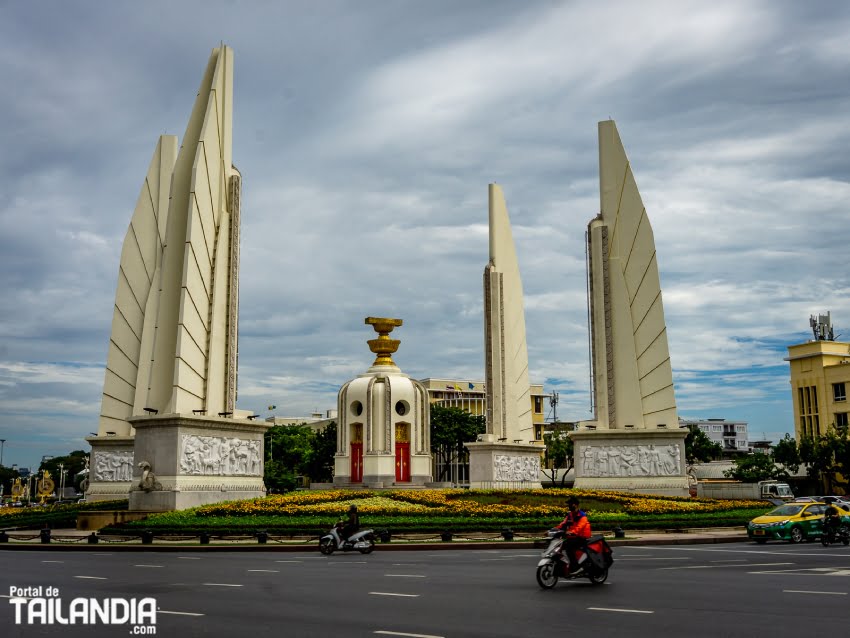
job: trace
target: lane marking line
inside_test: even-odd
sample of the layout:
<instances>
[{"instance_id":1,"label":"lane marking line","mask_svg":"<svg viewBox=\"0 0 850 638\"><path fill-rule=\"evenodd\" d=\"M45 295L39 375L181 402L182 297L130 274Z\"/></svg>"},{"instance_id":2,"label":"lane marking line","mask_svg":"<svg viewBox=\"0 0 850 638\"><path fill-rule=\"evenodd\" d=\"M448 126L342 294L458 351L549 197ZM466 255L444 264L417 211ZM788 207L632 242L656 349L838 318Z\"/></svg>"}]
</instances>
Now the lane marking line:
<instances>
[{"instance_id":1,"label":"lane marking line","mask_svg":"<svg viewBox=\"0 0 850 638\"><path fill-rule=\"evenodd\" d=\"M419 597L419 594L405 594L401 593L379 592L367 592L371 595L391 596L402 597Z\"/></svg>"},{"instance_id":2,"label":"lane marking line","mask_svg":"<svg viewBox=\"0 0 850 638\"><path fill-rule=\"evenodd\" d=\"M279 573L279 570L261 569L249 569L248 572L255 572L274 573Z\"/></svg>"},{"instance_id":3,"label":"lane marking line","mask_svg":"<svg viewBox=\"0 0 850 638\"><path fill-rule=\"evenodd\" d=\"M56 560L43 560L40 562L45 563L64 563L64 561Z\"/></svg>"},{"instance_id":4,"label":"lane marking line","mask_svg":"<svg viewBox=\"0 0 850 638\"><path fill-rule=\"evenodd\" d=\"M300 563L304 561L299 560L277 560L274 562L279 563Z\"/></svg>"},{"instance_id":5,"label":"lane marking line","mask_svg":"<svg viewBox=\"0 0 850 638\"><path fill-rule=\"evenodd\" d=\"M813 594L824 595L847 595L847 592L823 591L795 590L781 590L785 593Z\"/></svg>"},{"instance_id":6,"label":"lane marking line","mask_svg":"<svg viewBox=\"0 0 850 638\"><path fill-rule=\"evenodd\" d=\"M202 585L207 586L211 586L232 587L241 587L244 585L240 584L236 584L218 583L202 583Z\"/></svg>"},{"instance_id":7,"label":"lane marking line","mask_svg":"<svg viewBox=\"0 0 850 638\"><path fill-rule=\"evenodd\" d=\"M201 560L201 558L199 557L177 556L178 559L191 560Z\"/></svg>"},{"instance_id":8,"label":"lane marking line","mask_svg":"<svg viewBox=\"0 0 850 638\"><path fill-rule=\"evenodd\" d=\"M384 635L401 636L411 638L445 638L442 636L430 635L422 634L399 632L383 630L378 630L373 632L375 634Z\"/></svg>"},{"instance_id":9,"label":"lane marking line","mask_svg":"<svg viewBox=\"0 0 850 638\"><path fill-rule=\"evenodd\" d=\"M12 599L12 598L17 599L32 600L33 598L32 597L18 596L14 596L14 597L10 595L0 594L0 597Z\"/></svg>"},{"instance_id":10,"label":"lane marking line","mask_svg":"<svg viewBox=\"0 0 850 638\"><path fill-rule=\"evenodd\" d=\"M169 611L158 609L156 613L161 614L180 615L198 617L203 616L206 614L200 613L187 612L173 611Z\"/></svg>"},{"instance_id":11,"label":"lane marking line","mask_svg":"<svg viewBox=\"0 0 850 638\"><path fill-rule=\"evenodd\" d=\"M648 610L626 609L611 608L593 607L588 607L587 610L616 612L627 613L650 614L654 614L654 611Z\"/></svg>"},{"instance_id":12,"label":"lane marking line","mask_svg":"<svg viewBox=\"0 0 850 638\"><path fill-rule=\"evenodd\" d=\"M618 557L618 560L623 561L649 561L653 560L668 561L681 561L694 560L689 557L634 557L630 558L626 557Z\"/></svg>"},{"instance_id":13,"label":"lane marking line","mask_svg":"<svg viewBox=\"0 0 850 638\"><path fill-rule=\"evenodd\" d=\"M409 574L384 574L385 577L400 577L419 578L423 578L427 577L425 575Z\"/></svg>"},{"instance_id":14,"label":"lane marking line","mask_svg":"<svg viewBox=\"0 0 850 638\"><path fill-rule=\"evenodd\" d=\"M767 566L792 565L796 563L790 562L779 562L777 563L757 563L755 564L751 563L731 565L706 565L688 566L678 567L656 568L658 571L669 570L700 569L709 569L721 567L744 567Z\"/></svg>"},{"instance_id":15,"label":"lane marking line","mask_svg":"<svg viewBox=\"0 0 850 638\"><path fill-rule=\"evenodd\" d=\"M74 576L74 578L83 579L92 579L103 580L107 580L107 578L106 577L88 576Z\"/></svg>"},{"instance_id":16,"label":"lane marking line","mask_svg":"<svg viewBox=\"0 0 850 638\"><path fill-rule=\"evenodd\" d=\"M148 568L162 568L165 566L161 565L143 564L137 564L133 566L135 567Z\"/></svg>"}]
</instances>

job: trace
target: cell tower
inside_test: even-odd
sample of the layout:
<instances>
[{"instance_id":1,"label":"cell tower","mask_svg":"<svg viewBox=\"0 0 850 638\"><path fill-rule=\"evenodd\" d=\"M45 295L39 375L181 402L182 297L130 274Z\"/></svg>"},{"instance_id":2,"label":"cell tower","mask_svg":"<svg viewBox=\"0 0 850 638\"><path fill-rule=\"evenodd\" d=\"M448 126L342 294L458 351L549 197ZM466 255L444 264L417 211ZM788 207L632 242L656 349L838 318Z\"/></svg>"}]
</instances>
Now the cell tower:
<instances>
[{"instance_id":1,"label":"cell tower","mask_svg":"<svg viewBox=\"0 0 850 638\"><path fill-rule=\"evenodd\" d=\"M810 325L812 329L815 341L835 341L834 331L831 322L831 316L829 311L826 315L810 315Z\"/></svg>"}]
</instances>

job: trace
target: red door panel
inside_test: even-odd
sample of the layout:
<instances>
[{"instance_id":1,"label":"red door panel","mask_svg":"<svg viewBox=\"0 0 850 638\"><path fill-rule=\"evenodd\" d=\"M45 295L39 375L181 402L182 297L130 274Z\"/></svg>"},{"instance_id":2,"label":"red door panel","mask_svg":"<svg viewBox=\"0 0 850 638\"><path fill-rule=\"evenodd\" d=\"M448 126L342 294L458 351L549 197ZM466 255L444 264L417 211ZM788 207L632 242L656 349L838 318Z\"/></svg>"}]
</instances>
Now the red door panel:
<instances>
[{"instance_id":1,"label":"red door panel","mask_svg":"<svg viewBox=\"0 0 850 638\"><path fill-rule=\"evenodd\" d=\"M352 483L362 482L363 470L363 446L362 441L358 443L351 443L351 466L350 479Z\"/></svg>"},{"instance_id":2,"label":"red door panel","mask_svg":"<svg viewBox=\"0 0 850 638\"><path fill-rule=\"evenodd\" d=\"M395 467L396 482L409 482L411 477L410 470L410 442L396 442L396 469Z\"/></svg>"}]
</instances>

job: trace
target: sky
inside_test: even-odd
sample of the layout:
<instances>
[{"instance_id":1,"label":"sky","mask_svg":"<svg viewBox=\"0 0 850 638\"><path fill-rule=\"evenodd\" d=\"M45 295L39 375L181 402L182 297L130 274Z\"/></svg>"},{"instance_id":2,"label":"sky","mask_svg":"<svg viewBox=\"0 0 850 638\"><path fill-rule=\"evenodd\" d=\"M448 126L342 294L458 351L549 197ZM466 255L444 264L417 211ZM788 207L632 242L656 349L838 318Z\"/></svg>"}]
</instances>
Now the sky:
<instances>
[{"instance_id":1,"label":"sky","mask_svg":"<svg viewBox=\"0 0 850 638\"><path fill-rule=\"evenodd\" d=\"M0 429L4 465L37 466L42 457L88 448L83 439L97 429L121 245L159 135L182 136L211 50L222 41L234 49L233 161L243 174L238 407L264 415L299 416L335 408L338 387L372 365L366 316L402 317L396 363L411 377L484 379L482 272L488 260L488 183L500 183L508 205L524 288L530 379L559 394L559 420L591 419L584 244L585 224L599 212L597 121L615 119L655 234L679 416L745 420L752 439L777 439L794 430L786 346L810 339L809 315L831 311L836 333L850 335L850 284L846 264L850 191L850 4L844 2L670 1L617 2L389 1L23 2L0 0L0 299Z\"/></svg>"}]
</instances>

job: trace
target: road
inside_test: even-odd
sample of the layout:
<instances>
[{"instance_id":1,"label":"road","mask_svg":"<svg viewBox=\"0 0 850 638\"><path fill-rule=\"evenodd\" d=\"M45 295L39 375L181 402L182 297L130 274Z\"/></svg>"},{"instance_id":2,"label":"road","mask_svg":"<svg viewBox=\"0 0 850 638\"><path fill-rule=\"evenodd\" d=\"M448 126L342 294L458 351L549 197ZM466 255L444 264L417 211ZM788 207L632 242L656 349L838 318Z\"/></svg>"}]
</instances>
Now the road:
<instances>
[{"instance_id":1,"label":"road","mask_svg":"<svg viewBox=\"0 0 850 638\"><path fill-rule=\"evenodd\" d=\"M82 552L0 552L0 625L3 637L55 636L92 638L133 635L131 625L16 625L9 587L54 586L66 606L75 598L154 597L158 610L154 635L164 637L218 636L234 638L244 635L286 637L410 636L477 637L560 636L572 631L585 635L656 638L676 632L690 637L753 636L846 635L850 626L850 548L839 546L734 543L721 545L635 546L617 548L608 583L596 587L585 581L562 582L553 590L540 590L534 578L538 550L403 551L343 554L247 552L232 553Z\"/></svg>"}]
</instances>

